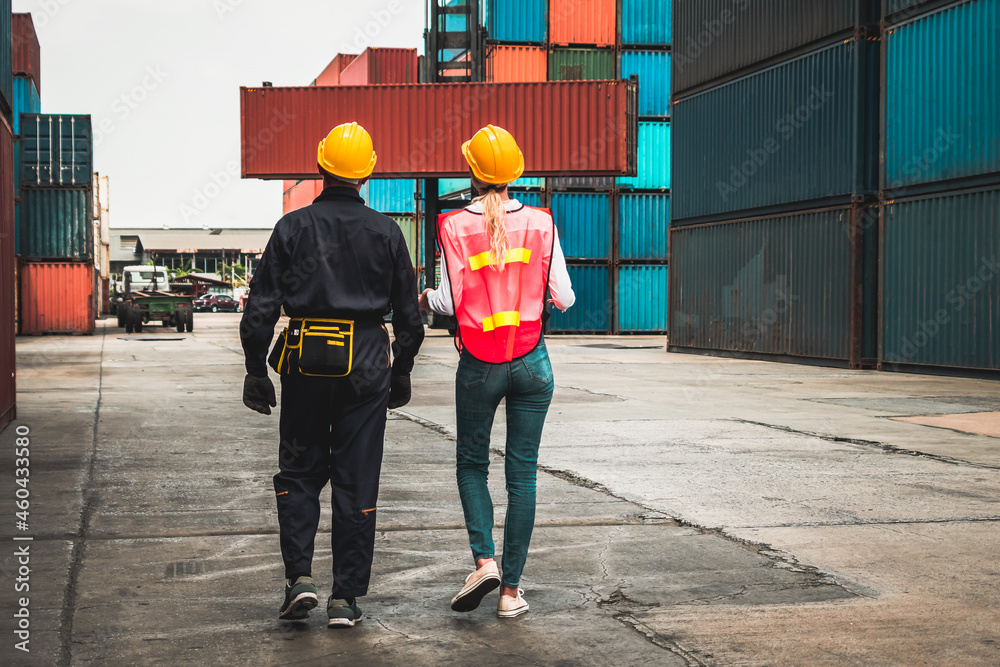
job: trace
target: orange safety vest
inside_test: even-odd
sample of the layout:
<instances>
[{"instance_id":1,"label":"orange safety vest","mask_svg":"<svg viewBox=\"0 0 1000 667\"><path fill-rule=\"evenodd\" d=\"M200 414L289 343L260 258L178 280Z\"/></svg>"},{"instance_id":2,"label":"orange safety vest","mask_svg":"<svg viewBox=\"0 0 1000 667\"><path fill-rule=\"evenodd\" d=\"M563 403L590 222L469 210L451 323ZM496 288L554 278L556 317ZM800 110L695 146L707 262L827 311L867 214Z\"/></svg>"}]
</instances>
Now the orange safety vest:
<instances>
[{"instance_id":1,"label":"orange safety vest","mask_svg":"<svg viewBox=\"0 0 1000 667\"><path fill-rule=\"evenodd\" d=\"M525 355L537 347L541 334L546 292L555 236L554 221L550 210L525 206L506 214L505 223L510 246L504 272L491 265L490 243L485 228L483 215L464 209L440 215L438 240L445 258L458 326L455 343L481 361L502 363Z\"/></svg>"}]
</instances>

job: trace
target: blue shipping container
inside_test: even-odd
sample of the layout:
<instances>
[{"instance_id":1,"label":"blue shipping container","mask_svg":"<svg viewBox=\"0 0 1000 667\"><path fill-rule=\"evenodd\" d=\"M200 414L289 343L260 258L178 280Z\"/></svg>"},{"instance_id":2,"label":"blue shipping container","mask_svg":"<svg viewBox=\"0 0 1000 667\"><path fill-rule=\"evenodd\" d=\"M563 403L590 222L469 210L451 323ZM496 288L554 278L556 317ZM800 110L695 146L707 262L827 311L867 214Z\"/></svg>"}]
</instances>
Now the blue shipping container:
<instances>
[{"instance_id":1,"label":"blue shipping container","mask_svg":"<svg viewBox=\"0 0 1000 667\"><path fill-rule=\"evenodd\" d=\"M679 130L672 157L677 175L672 214L675 221L687 219L818 200L815 205L842 203L855 195L874 194L877 190L877 105L868 97L869 87L877 81L878 42L849 40L675 102L671 119Z\"/></svg>"},{"instance_id":2,"label":"blue shipping container","mask_svg":"<svg viewBox=\"0 0 1000 667\"><path fill-rule=\"evenodd\" d=\"M21 118L21 133L22 187L90 187L92 178L93 145L90 115L54 115L24 114Z\"/></svg>"},{"instance_id":3,"label":"blue shipping container","mask_svg":"<svg viewBox=\"0 0 1000 667\"><path fill-rule=\"evenodd\" d=\"M515 191L513 190L509 192L509 197L516 199L526 206L539 207L543 207L542 193L535 191Z\"/></svg>"},{"instance_id":4,"label":"blue shipping container","mask_svg":"<svg viewBox=\"0 0 1000 667\"><path fill-rule=\"evenodd\" d=\"M92 192L92 188L32 188L23 190L21 194L22 215L20 235L21 257L33 259L51 259L90 260L93 256Z\"/></svg>"},{"instance_id":5,"label":"blue shipping container","mask_svg":"<svg viewBox=\"0 0 1000 667\"><path fill-rule=\"evenodd\" d=\"M415 213L415 201L416 183L414 179L371 179L362 187L360 194L370 208L383 213Z\"/></svg>"},{"instance_id":6,"label":"blue shipping container","mask_svg":"<svg viewBox=\"0 0 1000 667\"><path fill-rule=\"evenodd\" d=\"M672 0L621 0L621 39L623 44L670 44L672 29Z\"/></svg>"},{"instance_id":7,"label":"blue shipping container","mask_svg":"<svg viewBox=\"0 0 1000 667\"><path fill-rule=\"evenodd\" d=\"M526 42L541 43L545 41L547 36L547 0L487 0L486 5L486 23L489 33L489 38L503 42Z\"/></svg>"},{"instance_id":8,"label":"blue shipping container","mask_svg":"<svg viewBox=\"0 0 1000 667\"><path fill-rule=\"evenodd\" d=\"M637 170L637 177L622 177L618 179L619 185L625 188L640 189L669 189L671 185L671 123L662 122L644 121L639 123Z\"/></svg>"},{"instance_id":9,"label":"blue shipping container","mask_svg":"<svg viewBox=\"0 0 1000 667\"><path fill-rule=\"evenodd\" d=\"M891 189L942 180L1000 172L1000 0L974 0L952 6L889 31L886 39L887 65L884 188Z\"/></svg>"},{"instance_id":10,"label":"blue shipping container","mask_svg":"<svg viewBox=\"0 0 1000 667\"><path fill-rule=\"evenodd\" d=\"M666 259L668 255L668 245L670 214L670 196L663 194L622 194L619 201L618 248L618 257L624 259Z\"/></svg>"},{"instance_id":11,"label":"blue shipping container","mask_svg":"<svg viewBox=\"0 0 1000 667\"><path fill-rule=\"evenodd\" d=\"M561 246L564 254L567 258L606 259L610 258L610 195L591 193L552 193L551 206L557 227Z\"/></svg>"},{"instance_id":12,"label":"blue shipping container","mask_svg":"<svg viewBox=\"0 0 1000 667\"><path fill-rule=\"evenodd\" d=\"M443 178L438 180L438 191L439 195L445 195L457 192L470 190L471 184L469 178L455 178L447 179Z\"/></svg>"},{"instance_id":13,"label":"blue shipping container","mask_svg":"<svg viewBox=\"0 0 1000 667\"><path fill-rule=\"evenodd\" d=\"M13 82L13 127L15 136L20 134L20 117L21 113L38 114L41 110L40 98L35 86L34 82L30 77L22 76L15 76Z\"/></svg>"},{"instance_id":14,"label":"blue shipping container","mask_svg":"<svg viewBox=\"0 0 1000 667\"><path fill-rule=\"evenodd\" d=\"M618 267L617 302L618 311L617 318L618 332L665 332L667 327L668 293L668 267L663 265L630 265Z\"/></svg>"},{"instance_id":15,"label":"blue shipping container","mask_svg":"<svg viewBox=\"0 0 1000 667\"><path fill-rule=\"evenodd\" d=\"M612 327L613 307L609 286L609 267L605 265L569 265L568 271L576 297L576 303L564 313L555 308L550 309L552 316L548 323L548 331L567 333L576 332L610 332Z\"/></svg>"},{"instance_id":16,"label":"blue shipping container","mask_svg":"<svg viewBox=\"0 0 1000 667\"><path fill-rule=\"evenodd\" d=\"M624 51L621 55L621 78L629 79L632 74L638 75L639 86L638 97L638 116L669 116L671 91L670 76L670 53L663 51Z\"/></svg>"}]
</instances>

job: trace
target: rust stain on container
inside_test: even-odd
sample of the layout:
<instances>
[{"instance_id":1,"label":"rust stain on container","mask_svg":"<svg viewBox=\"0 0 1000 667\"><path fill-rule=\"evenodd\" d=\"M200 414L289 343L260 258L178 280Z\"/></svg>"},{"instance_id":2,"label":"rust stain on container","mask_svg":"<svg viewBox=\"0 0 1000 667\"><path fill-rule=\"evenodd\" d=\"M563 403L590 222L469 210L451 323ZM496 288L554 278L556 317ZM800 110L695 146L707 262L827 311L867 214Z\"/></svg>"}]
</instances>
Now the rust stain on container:
<instances>
[{"instance_id":1,"label":"rust stain on container","mask_svg":"<svg viewBox=\"0 0 1000 667\"><path fill-rule=\"evenodd\" d=\"M23 262L20 269L21 305L21 333L26 334L44 334L49 333L72 334L93 334L95 326L93 307L94 265L82 262Z\"/></svg>"},{"instance_id":2,"label":"rust stain on container","mask_svg":"<svg viewBox=\"0 0 1000 667\"><path fill-rule=\"evenodd\" d=\"M374 174L396 177L464 177L469 170L461 154L461 144L489 122L507 128L516 138L526 158L526 176L606 175L623 176L635 175L636 145L636 85L626 81L570 81L565 82L484 84L480 83L347 86L333 87L241 88L242 174L244 178L283 179L313 178L316 173L316 143L336 125L354 120L370 131L379 157ZM386 113L387 109L407 110L406 114Z\"/></svg>"},{"instance_id":3,"label":"rust stain on container","mask_svg":"<svg viewBox=\"0 0 1000 667\"><path fill-rule=\"evenodd\" d=\"M487 78L490 83L527 82L542 82L547 80L547 70L548 66L547 53L544 47L510 45L493 45L487 57Z\"/></svg>"}]
</instances>

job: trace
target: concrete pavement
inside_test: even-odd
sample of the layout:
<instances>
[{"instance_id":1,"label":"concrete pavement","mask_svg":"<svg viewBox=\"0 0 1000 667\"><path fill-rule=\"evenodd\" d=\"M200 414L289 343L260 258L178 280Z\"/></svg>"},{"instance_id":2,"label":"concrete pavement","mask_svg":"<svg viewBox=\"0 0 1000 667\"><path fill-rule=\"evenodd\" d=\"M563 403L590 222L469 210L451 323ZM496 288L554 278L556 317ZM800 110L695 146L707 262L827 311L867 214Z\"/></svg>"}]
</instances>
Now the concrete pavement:
<instances>
[{"instance_id":1,"label":"concrete pavement","mask_svg":"<svg viewBox=\"0 0 1000 667\"><path fill-rule=\"evenodd\" d=\"M327 631L322 608L301 624L277 623L282 577L270 477L275 469L277 420L247 411L240 401L243 374L235 314L199 314L193 335L153 327L129 337L104 320L93 337L19 338L19 420L31 430L31 478L30 551L30 655L15 650L17 557L13 546L0 556L5 652L17 664L325 663L338 655L361 664L654 664L675 665L1000 664L997 564L1000 475L1000 439L961 430L988 432L1000 403L1000 384L994 381L861 372L663 353L661 338L564 337L548 340L558 387L541 448L538 523L522 585L533 611L510 622L495 618L495 594L472 614L454 614L447 605L471 565L454 476L454 351L447 337L431 334L413 375L414 401L392 415L387 432L374 577L363 624L350 631ZM6 461L0 491L11 512L1 537L14 546L14 425L0 435ZM503 506L502 461L498 450L492 478L500 542ZM329 586L327 539L321 534L314 576ZM502 412L494 432L494 445L502 449ZM929 416L930 426L897 419Z\"/></svg>"}]
</instances>

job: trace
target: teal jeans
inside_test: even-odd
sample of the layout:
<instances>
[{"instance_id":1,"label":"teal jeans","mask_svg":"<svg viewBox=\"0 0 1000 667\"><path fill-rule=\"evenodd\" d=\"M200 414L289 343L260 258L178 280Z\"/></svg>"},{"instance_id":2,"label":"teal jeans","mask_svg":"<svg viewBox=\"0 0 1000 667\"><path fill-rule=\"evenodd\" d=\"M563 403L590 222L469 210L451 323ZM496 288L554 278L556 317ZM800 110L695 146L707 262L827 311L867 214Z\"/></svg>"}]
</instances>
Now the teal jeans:
<instances>
[{"instance_id":1,"label":"teal jeans","mask_svg":"<svg viewBox=\"0 0 1000 667\"><path fill-rule=\"evenodd\" d=\"M457 480L472 551L474 559L493 558L495 552L492 531L494 523L493 506L487 484L489 472L490 436L496 411L502 399L506 398L506 421L505 476L508 501L504 531L502 570L502 584L513 587L519 584L532 534L535 513L537 460L540 440L554 385L551 366L544 343L540 342L534 351L510 362L493 364L481 361L466 352L461 354L456 379L457 434Z\"/></svg>"}]
</instances>

